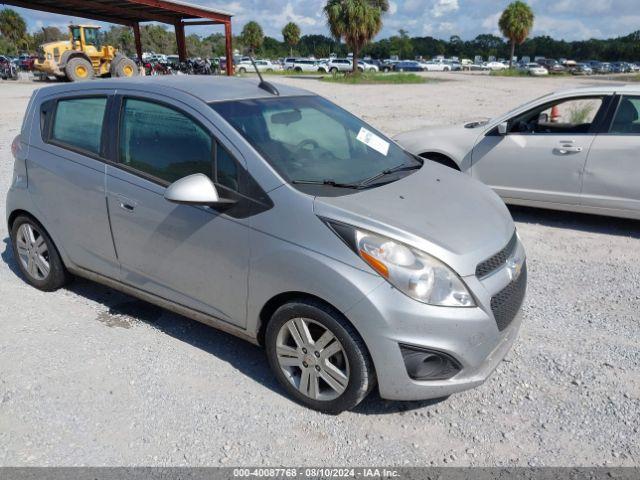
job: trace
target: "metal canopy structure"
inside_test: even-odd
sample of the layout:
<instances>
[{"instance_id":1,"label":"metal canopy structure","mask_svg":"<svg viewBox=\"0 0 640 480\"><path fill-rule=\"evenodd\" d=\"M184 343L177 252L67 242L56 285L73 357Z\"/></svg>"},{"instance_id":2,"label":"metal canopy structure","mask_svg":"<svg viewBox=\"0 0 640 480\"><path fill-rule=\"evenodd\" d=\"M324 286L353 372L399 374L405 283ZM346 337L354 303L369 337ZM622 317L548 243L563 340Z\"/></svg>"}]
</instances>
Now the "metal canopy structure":
<instances>
[{"instance_id":1,"label":"metal canopy structure","mask_svg":"<svg viewBox=\"0 0 640 480\"><path fill-rule=\"evenodd\" d=\"M183 61L187 58L185 35L185 27L196 25L224 25L225 31L225 41L226 71L227 75L232 75L233 71L231 18L233 14L176 0L1 0L2 3L24 8L118 24L133 28L138 58L142 59L142 49L140 33L140 22L158 22L173 25L175 30L179 59Z\"/></svg>"}]
</instances>

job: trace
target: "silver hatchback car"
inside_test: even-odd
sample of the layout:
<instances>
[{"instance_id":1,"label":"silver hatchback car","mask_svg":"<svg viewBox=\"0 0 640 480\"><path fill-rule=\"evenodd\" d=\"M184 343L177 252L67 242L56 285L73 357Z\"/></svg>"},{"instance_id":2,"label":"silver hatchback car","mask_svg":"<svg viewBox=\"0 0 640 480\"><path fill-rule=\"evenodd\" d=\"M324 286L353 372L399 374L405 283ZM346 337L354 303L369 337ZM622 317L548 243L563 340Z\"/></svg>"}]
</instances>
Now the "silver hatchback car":
<instances>
[{"instance_id":1,"label":"silver hatchback car","mask_svg":"<svg viewBox=\"0 0 640 480\"><path fill-rule=\"evenodd\" d=\"M71 275L88 278L265 346L270 365L285 390L300 403L331 414L355 407L376 384L384 399L411 400L443 397L481 384L503 358L516 338L526 286L525 254L508 211L497 195L472 178L409 154L372 127L318 95L285 86L262 88L249 80L197 77L170 77L158 79L122 79L45 87L33 93L20 134L14 142L15 171L7 200L7 217L14 254L27 282L47 292L62 287Z\"/></svg>"}]
</instances>

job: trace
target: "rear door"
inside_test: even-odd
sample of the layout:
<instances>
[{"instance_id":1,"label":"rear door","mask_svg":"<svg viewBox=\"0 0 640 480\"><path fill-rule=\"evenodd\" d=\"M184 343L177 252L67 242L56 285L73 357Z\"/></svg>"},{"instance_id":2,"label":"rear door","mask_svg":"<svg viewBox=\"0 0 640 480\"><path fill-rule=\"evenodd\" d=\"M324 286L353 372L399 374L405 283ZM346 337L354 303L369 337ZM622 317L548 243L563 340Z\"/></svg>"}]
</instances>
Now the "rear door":
<instances>
[{"instance_id":1,"label":"rear door","mask_svg":"<svg viewBox=\"0 0 640 480\"><path fill-rule=\"evenodd\" d=\"M593 143L585 169L582 202L586 206L610 209L634 211L635 215L640 217L640 95L625 95L617 98L617 104L608 129L597 137Z\"/></svg>"},{"instance_id":2,"label":"rear door","mask_svg":"<svg viewBox=\"0 0 640 480\"><path fill-rule=\"evenodd\" d=\"M120 105L115 153L116 162L107 168L108 203L116 250L121 264L123 282L176 303L240 326L245 325L249 252L249 231L245 217L239 209L217 210L207 207L179 205L166 201L163 197L166 188L171 182L194 173L203 173L213 179L223 196L237 198L244 171L239 155L229 146L219 142L197 111L184 104L160 96L136 94L119 91L118 100Z\"/></svg>"},{"instance_id":3,"label":"rear door","mask_svg":"<svg viewBox=\"0 0 640 480\"><path fill-rule=\"evenodd\" d=\"M28 164L29 191L43 222L71 262L76 266L114 278L119 275L119 268L112 241L105 197L106 139L105 119L109 103L113 98L111 90L96 89L71 92L44 98L40 107L39 120L31 129Z\"/></svg>"},{"instance_id":4,"label":"rear door","mask_svg":"<svg viewBox=\"0 0 640 480\"><path fill-rule=\"evenodd\" d=\"M499 136L496 128L486 134L475 146L472 155L472 175L495 190L504 199L523 200L561 204L579 204L581 199L582 179L583 172L589 150L607 110L610 98L603 95L593 95L560 99L534 107L508 120L508 134Z\"/></svg>"}]
</instances>

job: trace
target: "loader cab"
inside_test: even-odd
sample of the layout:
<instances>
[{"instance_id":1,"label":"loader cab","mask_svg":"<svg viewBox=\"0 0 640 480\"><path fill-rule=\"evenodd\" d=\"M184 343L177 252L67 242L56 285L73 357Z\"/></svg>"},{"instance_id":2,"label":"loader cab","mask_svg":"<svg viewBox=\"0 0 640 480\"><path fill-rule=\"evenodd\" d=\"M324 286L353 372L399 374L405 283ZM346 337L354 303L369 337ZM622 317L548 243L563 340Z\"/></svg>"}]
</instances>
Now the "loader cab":
<instances>
[{"instance_id":1,"label":"loader cab","mask_svg":"<svg viewBox=\"0 0 640 480\"><path fill-rule=\"evenodd\" d=\"M72 25L70 27L70 39L74 50L84 50L88 46L93 46L97 51L101 49L100 27L94 26Z\"/></svg>"}]
</instances>

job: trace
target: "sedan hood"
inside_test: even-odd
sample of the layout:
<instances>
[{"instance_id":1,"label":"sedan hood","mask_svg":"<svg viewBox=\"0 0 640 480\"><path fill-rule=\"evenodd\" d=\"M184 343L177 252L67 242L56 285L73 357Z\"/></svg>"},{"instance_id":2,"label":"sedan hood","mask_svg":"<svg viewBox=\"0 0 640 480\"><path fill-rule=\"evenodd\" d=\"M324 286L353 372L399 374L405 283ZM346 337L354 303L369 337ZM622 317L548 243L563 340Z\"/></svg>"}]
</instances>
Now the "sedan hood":
<instances>
[{"instance_id":1,"label":"sedan hood","mask_svg":"<svg viewBox=\"0 0 640 480\"><path fill-rule=\"evenodd\" d=\"M314 205L315 213L321 217L345 223L397 239L433 255L451 266L461 276L473 275L477 264L501 250L511 238L515 228L509 212L503 202L492 190L468 176L432 162L426 162L420 170L390 184L338 197L316 197Z\"/></svg>"}]
</instances>

